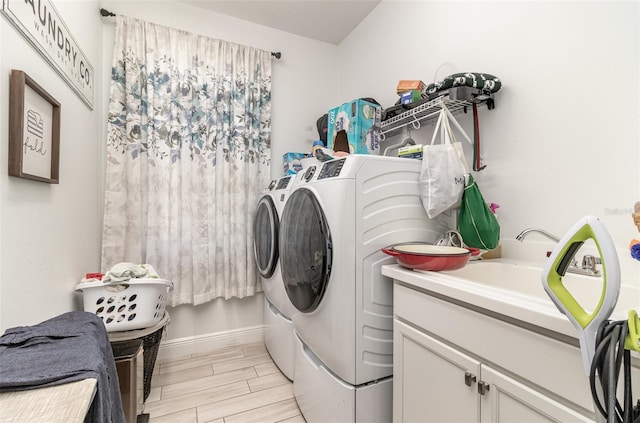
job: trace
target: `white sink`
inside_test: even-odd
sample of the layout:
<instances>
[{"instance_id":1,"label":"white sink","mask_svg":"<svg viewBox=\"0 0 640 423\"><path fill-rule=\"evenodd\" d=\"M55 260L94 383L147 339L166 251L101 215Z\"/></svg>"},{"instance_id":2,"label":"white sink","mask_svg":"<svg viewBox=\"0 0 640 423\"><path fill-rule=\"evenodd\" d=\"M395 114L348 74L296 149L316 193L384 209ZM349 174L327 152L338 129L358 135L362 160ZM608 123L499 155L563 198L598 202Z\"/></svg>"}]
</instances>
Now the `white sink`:
<instances>
[{"instance_id":1,"label":"white sink","mask_svg":"<svg viewBox=\"0 0 640 423\"><path fill-rule=\"evenodd\" d=\"M542 268L498 260L473 261L463 268L455 271L438 272L442 275L485 285L490 287L512 292L526 296L534 297L539 300L551 302L543 287L542 280ZM565 286L587 312L592 312L598 304L603 286L603 278L567 273L562 279ZM631 309L640 309L640 289L636 286L622 283L614 318L626 318L626 313Z\"/></svg>"}]
</instances>

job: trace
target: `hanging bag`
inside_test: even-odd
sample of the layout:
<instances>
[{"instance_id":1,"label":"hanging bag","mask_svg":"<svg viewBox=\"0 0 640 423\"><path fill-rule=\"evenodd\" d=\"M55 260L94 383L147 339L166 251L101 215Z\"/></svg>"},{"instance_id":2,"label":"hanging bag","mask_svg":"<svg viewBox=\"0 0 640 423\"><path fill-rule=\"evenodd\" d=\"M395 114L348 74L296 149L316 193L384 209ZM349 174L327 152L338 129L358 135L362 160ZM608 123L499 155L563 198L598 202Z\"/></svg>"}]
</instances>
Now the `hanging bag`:
<instances>
[{"instance_id":1,"label":"hanging bag","mask_svg":"<svg viewBox=\"0 0 640 423\"><path fill-rule=\"evenodd\" d=\"M498 247L500 235L500 226L494 214L486 203L473 177L469 174L469 180L464 189L459 215L458 224L458 230L464 242L468 246L488 250Z\"/></svg>"},{"instance_id":2,"label":"hanging bag","mask_svg":"<svg viewBox=\"0 0 640 423\"><path fill-rule=\"evenodd\" d=\"M448 110L443 107L440 112L430 144L424 147L420 180L420 190L422 203L427 215L431 219L448 210L459 207L465 184L465 176L469 171L464 156L461 143L456 141L449 123ZM434 143L440 133L440 144Z\"/></svg>"}]
</instances>

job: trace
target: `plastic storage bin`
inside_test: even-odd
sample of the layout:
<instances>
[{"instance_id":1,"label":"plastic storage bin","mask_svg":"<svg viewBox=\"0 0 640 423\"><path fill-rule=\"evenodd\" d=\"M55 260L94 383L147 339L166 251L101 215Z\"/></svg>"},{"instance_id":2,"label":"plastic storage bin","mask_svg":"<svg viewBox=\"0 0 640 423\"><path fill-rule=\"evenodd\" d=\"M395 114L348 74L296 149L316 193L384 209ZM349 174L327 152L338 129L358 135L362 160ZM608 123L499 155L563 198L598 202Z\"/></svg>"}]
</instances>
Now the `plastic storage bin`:
<instances>
[{"instance_id":1,"label":"plastic storage bin","mask_svg":"<svg viewBox=\"0 0 640 423\"><path fill-rule=\"evenodd\" d=\"M164 316L168 294L173 288L173 282L163 279L141 278L133 278L126 281L114 283L104 283L100 281L83 282L77 285L75 289L82 292L83 296L84 310L100 317L105 325L107 332L120 331L125 331L150 327L158 323Z\"/></svg>"}]
</instances>

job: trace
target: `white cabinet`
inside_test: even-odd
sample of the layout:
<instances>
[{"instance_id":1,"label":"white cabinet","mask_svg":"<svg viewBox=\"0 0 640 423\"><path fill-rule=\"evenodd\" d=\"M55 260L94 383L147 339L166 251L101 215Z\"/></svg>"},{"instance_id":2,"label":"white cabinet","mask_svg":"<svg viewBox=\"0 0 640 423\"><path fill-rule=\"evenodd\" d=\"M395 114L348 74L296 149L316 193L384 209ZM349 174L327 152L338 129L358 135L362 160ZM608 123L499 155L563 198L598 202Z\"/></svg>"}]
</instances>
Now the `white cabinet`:
<instances>
[{"instance_id":1,"label":"white cabinet","mask_svg":"<svg viewBox=\"0 0 640 423\"><path fill-rule=\"evenodd\" d=\"M480 381L487 387L487 394L481 400L481 422L494 423L530 422L532 423L553 422L592 422L594 421L535 390L486 365L481 365Z\"/></svg>"},{"instance_id":2,"label":"white cabinet","mask_svg":"<svg viewBox=\"0 0 640 423\"><path fill-rule=\"evenodd\" d=\"M393 417L394 422L431 422L446 423L479 422L480 397L477 393L477 376L480 372L480 362L395 319L394 324L394 342Z\"/></svg>"},{"instance_id":3,"label":"white cabinet","mask_svg":"<svg viewBox=\"0 0 640 423\"><path fill-rule=\"evenodd\" d=\"M393 415L394 422L442 423L446 422L519 423L536 422L593 422L593 416L585 406L590 405L589 400L582 395L582 390L588 389L588 378L582 374L569 373L563 374L553 362L554 349L558 349L557 358L562 359L561 349L552 343L545 351L543 337L528 335L539 344L518 343L515 330L528 331L510 326L503 336L496 319L468 311L473 318L465 322L461 313L466 308L433 297L424 292L396 283L394 290L394 350ZM566 377L580 395L573 396L564 395L563 386L555 381ZM580 371L581 361L577 348L573 360ZM496 320L496 330L492 330L491 320ZM535 362L530 358L537 354L538 358ZM521 352L522 361L516 356ZM573 352L574 347L566 346Z\"/></svg>"},{"instance_id":4,"label":"white cabinet","mask_svg":"<svg viewBox=\"0 0 640 423\"><path fill-rule=\"evenodd\" d=\"M396 319L394 323L394 422L436 422L440 423L485 422L489 423L560 422L590 422L591 420L546 396L499 372L456 349Z\"/></svg>"}]
</instances>

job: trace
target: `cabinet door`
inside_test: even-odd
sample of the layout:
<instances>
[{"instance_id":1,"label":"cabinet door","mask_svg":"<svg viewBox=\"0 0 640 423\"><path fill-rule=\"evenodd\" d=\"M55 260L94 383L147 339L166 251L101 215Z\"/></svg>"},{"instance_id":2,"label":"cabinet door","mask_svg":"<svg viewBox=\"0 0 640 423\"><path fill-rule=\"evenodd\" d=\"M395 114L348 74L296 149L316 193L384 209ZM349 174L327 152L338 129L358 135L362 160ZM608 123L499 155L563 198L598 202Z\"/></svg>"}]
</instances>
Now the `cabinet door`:
<instances>
[{"instance_id":1,"label":"cabinet door","mask_svg":"<svg viewBox=\"0 0 640 423\"><path fill-rule=\"evenodd\" d=\"M397 320L394 320L394 371L393 394L393 416L395 422L429 422L448 423L479 422L480 404L480 397L477 393L476 378L479 374L480 366L479 362L431 337Z\"/></svg>"},{"instance_id":2,"label":"cabinet door","mask_svg":"<svg viewBox=\"0 0 640 423\"><path fill-rule=\"evenodd\" d=\"M560 422L564 423L577 422L593 422L593 420L534 390L499 372L483 364L481 372L482 382L489 385L489 389L482 397L481 411L483 423L527 423ZM588 383L588 379L585 377L584 383Z\"/></svg>"}]
</instances>

